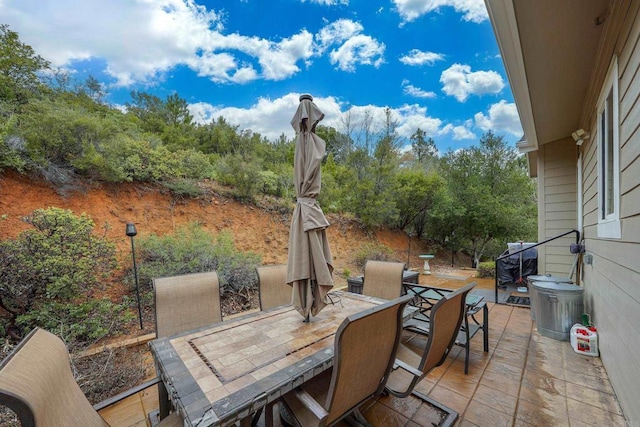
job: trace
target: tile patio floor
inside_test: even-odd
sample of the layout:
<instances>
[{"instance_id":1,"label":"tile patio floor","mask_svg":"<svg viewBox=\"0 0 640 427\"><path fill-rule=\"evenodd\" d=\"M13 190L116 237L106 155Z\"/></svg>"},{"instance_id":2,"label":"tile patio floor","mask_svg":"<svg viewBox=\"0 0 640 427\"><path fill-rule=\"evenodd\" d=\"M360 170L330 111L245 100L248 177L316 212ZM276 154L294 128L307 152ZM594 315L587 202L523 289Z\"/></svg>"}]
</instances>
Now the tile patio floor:
<instances>
[{"instance_id":1,"label":"tile patio floor","mask_svg":"<svg viewBox=\"0 0 640 427\"><path fill-rule=\"evenodd\" d=\"M464 375L464 349L455 347L443 365L435 369L418 385L417 390L460 413L455 426L625 426L625 420L604 368L599 358L580 355L574 352L569 343L541 336L531 318L529 309L489 302L489 353L483 353L481 331L472 339L469 374ZM373 426L389 427L400 426L431 426L429 406L413 396L403 399L386 396L364 406L362 412ZM147 426L146 414L157 406L156 387L152 388L101 414L114 426ZM454 280L420 275L420 282L455 288L462 286L467 280ZM494 286L479 284L478 288Z\"/></svg>"}]
</instances>

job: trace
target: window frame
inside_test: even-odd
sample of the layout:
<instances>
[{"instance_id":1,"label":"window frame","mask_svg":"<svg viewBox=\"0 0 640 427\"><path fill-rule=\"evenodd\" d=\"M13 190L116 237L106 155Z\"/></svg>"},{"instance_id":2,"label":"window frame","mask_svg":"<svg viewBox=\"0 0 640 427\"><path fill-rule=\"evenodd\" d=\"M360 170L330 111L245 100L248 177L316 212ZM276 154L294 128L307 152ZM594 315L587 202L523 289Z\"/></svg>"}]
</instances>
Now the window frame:
<instances>
[{"instance_id":1,"label":"window frame","mask_svg":"<svg viewBox=\"0 0 640 427\"><path fill-rule=\"evenodd\" d=\"M596 117L597 127L597 148L598 202L598 214L597 235L601 238L621 239L620 206L620 166L619 162L620 152L619 133L620 129L619 118L618 65L617 56L614 56L610 65L598 100Z\"/></svg>"}]
</instances>

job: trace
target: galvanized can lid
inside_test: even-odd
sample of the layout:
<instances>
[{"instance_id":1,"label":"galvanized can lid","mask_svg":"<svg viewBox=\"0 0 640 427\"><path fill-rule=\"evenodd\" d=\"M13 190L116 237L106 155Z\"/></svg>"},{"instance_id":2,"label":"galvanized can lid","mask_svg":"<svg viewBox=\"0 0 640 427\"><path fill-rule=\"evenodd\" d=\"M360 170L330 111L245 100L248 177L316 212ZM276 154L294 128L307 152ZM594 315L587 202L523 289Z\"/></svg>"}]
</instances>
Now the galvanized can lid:
<instances>
[{"instance_id":1,"label":"galvanized can lid","mask_svg":"<svg viewBox=\"0 0 640 427\"><path fill-rule=\"evenodd\" d=\"M543 291L552 291L566 293L582 293L584 289L580 286L576 285L572 283L568 283L545 281L532 281L532 287L538 290Z\"/></svg>"}]
</instances>

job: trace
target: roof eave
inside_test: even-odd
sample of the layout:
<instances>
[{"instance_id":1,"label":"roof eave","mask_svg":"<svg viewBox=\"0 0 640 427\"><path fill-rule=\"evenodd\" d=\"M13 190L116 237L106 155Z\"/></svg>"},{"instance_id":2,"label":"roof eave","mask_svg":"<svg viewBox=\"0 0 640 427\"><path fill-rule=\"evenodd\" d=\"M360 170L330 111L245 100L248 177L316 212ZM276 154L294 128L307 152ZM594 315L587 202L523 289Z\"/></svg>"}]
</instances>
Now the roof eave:
<instances>
[{"instance_id":1,"label":"roof eave","mask_svg":"<svg viewBox=\"0 0 640 427\"><path fill-rule=\"evenodd\" d=\"M529 88L521 46L519 32L513 2L512 0L485 0L486 5L499 47L516 104L526 141L526 151L520 152L529 152L538 149L538 143Z\"/></svg>"}]
</instances>

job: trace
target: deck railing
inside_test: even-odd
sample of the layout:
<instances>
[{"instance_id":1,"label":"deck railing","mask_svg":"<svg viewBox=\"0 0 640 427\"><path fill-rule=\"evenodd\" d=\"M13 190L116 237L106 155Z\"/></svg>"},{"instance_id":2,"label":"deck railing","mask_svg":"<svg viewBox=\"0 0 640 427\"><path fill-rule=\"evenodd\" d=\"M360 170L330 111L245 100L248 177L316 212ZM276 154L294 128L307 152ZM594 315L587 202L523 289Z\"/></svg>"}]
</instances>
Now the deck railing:
<instances>
[{"instance_id":1,"label":"deck railing","mask_svg":"<svg viewBox=\"0 0 640 427\"><path fill-rule=\"evenodd\" d=\"M511 256L519 254L525 251L542 245L568 235L572 233L576 233L576 244L580 244L580 232L574 229L550 238L543 241L519 250L499 256L495 260L494 274L495 278L495 302L499 304L498 295L498 272L497 265L498 261Z\"/></svg>"}]
</instances>

